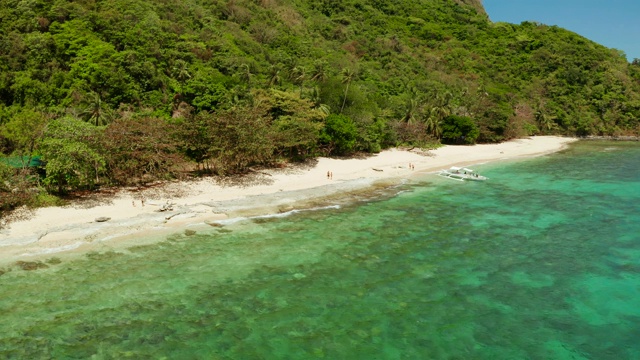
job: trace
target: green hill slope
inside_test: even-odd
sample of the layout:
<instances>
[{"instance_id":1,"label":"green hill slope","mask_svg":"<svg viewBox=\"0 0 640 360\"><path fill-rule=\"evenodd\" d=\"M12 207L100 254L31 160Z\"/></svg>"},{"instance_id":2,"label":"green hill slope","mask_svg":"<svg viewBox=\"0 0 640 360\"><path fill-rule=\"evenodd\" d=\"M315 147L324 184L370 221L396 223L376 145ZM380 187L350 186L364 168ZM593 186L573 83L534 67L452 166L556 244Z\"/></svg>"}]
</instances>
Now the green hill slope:
<instances>
[{"instance_id":1,"label":"green hill slope","mask_svg":"<svg viewBox=\"0 0 640 360\"><path fill-rule=\"evenodd\" d=\"M250 77L254 88L275 87L290 90L300 87L304 97L318 83L317 71L324 71L324 77L337 79L345 67L355 72L352 89L365 102L375 102L377 109L390 111L389 118L401 118L408 97L427 104L440 93L450 92L456 107L465 107L478 121L490 123L500 140L499 123L528 110L554 120L552 124L544 122L542 127L557 126L560 131L588 133L635 130L638 111L638 82L629 66L619 54L563 29L532 23L517 25L489 22L478 1L316 1L116 1L25 1L19 2L2 0L0 63L2 69L0 100L4 106L35 106L58 113L90 103L97 94L113 111L123 106L135 111L170 117L177 101L184 101L198 111L227 107L246 87L246 76ZM326 94L333 113L343 106ZM491 111L470 111L479 105Z\"/></svg>"},{"instance_id":2,"label":"green hill slope","mask_svg":"<svg viewBox=\"0 0 640 360\"><path fill-rule=\"evenodd\" d=\"M533 134L638 134L640 113L640 65L627 63L621 54L561 28L528 22L519 25L490 22L479 0L317 0L73 0L0 0L0 143L5 154L42 155L47 164L45 185L58 189L147 181L180 173L174 167L188 159L219 172L235 172L257 163L272 163L280 159L376 150L403 143L420 145L435 141L460 142L463 138L451 130L458 118L470 118L477 129L477 138L464 137L464 142L493 142ZM132 156L121 144L146 138ZM80 152L71 163L60 159ZM161 139L167 144L160 150L155 141ZM239 139L262 139L244 144ZM69 136L65 131L75 132L83 136Z\"/></svg>"}]
</instances>

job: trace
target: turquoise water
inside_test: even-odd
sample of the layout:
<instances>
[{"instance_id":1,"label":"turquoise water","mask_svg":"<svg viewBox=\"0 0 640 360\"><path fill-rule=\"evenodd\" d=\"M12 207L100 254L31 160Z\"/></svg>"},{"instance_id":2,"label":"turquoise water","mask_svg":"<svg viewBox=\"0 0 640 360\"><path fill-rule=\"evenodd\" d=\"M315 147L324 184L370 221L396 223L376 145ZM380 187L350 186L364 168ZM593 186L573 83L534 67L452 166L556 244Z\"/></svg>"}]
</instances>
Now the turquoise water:
<instances>
[{"instance_id":1,"label":"turquoise water","mask_svg":"<svg viewBox=\"0 0 640 360\"><path fill-rule=\"evenodd\" d=\"M429 175L413 184L402 186L398 195L343 207L295 214L285 218L261 218L198 232L194 236L174 235L155 245L135 247L119 252L92 253L78 260L49 263L49 268L27 271L12 268L0 277L0 358L7 359L377 359L640 359L640 145L636 143L581 142L564 152L524 161L483 165L477 168L491 179L486 182L457 182Z\"/></svg>"}]
</instances>

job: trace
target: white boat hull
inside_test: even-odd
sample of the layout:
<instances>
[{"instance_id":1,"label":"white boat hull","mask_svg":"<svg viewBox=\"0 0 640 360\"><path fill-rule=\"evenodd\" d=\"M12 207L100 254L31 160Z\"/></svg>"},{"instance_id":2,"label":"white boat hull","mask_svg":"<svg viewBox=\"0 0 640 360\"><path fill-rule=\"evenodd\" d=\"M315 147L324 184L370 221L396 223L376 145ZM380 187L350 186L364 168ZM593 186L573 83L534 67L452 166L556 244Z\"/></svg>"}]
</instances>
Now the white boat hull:
<instances>
[{"instance_id":1,"label":"white boat hull","mask_svg":"<svg viewBox=\"0 0 640 360\"><path fill-rule=\"evenodd\" d=\"M478 174L469 169L463 168L452 167L452 169L442 170L437 174L440 176L459 181L463 181L467 180L472 181L484 181L488 179L487 177Z\"/></svg>"}]
</instances>

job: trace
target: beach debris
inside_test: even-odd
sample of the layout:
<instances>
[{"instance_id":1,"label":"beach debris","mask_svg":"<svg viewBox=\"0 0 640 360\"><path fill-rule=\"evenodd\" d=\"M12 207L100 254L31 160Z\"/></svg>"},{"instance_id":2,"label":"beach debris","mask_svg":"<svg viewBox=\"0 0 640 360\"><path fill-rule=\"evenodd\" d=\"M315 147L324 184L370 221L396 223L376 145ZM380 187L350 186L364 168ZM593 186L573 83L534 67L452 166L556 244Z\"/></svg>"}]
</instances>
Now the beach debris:
<instances>
[{"instance_id":1,"label":"beach debris","mask_svg":"<svg viewBox=\"0 0 640 360\"><path fill-rule=\"evenodd\" d=\"M382 172L383 170L384 169L375 168L371 168L375 171Z\"/></svg>"},{"instance_id":2,"label":"beach debris","mask_svg":"<svg viewBox=\"0 0 640 360\"><path fill-rule=\"evenodd\" d=\"M95 220L95 222L105 222L110 220L112 218L108 217L97 217Z\"/></svg>"},{"instance_id":3,"label":"beach debris","mask_svg":"<svg viewBox=\"0 0 640 360\"><path fill-rule=\"evenodd\" d=\"M179 213L175 213L170 215L165 216L165 220L169 220L176 216L184 214L187 214L184 212L177 212Z\"/></svg>"},{"instance_id":4,"label":"beach debris","mask_svg":"<svg viewBox=\"0 0 640 360\"><path fill-rule=\"evenodd\" d=\"M166 204L161 205L160 209L156 210L158 212L173 211L173 204L169 202L165 203Z\"/></svg>"},{"instance_id":5,"label":"beach debris","mask_svg":"<svg viewBox=\"0 0 640 360\"><path fill-rule=\"evenodd\" d=\"M17 260L16 265L22 269L22 270L29 271L35 270L43 268L48 268L49 266L39 261L18 261Z\"/></svg>"},{"instance_id":6,"label":"beach debris","mask_svg":"<svg viewBox=\"0 0 640 360\"><path fill-rule=\"evenodd\" d=\"M225 225L221 223L220 222L210 221L205 221L205 225L206 224L213 227L222 227Z\"/></svg>"},{"instance_id":7,"label":"beach debris","mask_svg":"<svg viewBox=\"0 0 640 360\"><path fill-rule=\"evenodd\" d=\"M281 213L285 213L290 212L296 209L293 206L289 205L282 205L284 206L280 206L278 210L280 214Z\"/></svg>"}]
</instances>

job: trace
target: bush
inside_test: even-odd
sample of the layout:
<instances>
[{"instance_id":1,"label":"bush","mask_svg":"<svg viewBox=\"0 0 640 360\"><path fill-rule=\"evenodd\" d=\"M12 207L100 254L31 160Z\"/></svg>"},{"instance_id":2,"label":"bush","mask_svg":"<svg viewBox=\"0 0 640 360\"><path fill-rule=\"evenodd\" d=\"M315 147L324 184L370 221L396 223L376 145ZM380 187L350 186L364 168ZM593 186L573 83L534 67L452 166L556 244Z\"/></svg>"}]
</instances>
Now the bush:
<instances>
[{"instance_id":1,"label":"bush","mask_svg":"<svg viewBox=\"0 0 640 360\"><path fill-rule=\"evenodd\" d=\"M321 135L320 140L327 148L329 154L343 155L354 151L358 134L358 132L354 122L349 117L342 115L331 114L326 118L325 127Z\"/></svg>"},{"instance_id":2,"label":"bush","mask_svg":"<svg viewBox=\"0 0 640 360\"><path fill-rule=\"evenodd\" d=\"M463 116L449 115L444 120L442 136L442 142L446 144L475 144L476 141L479 135L479 130L477 126L471 118Z\"/></svg>"}]
</instances>

